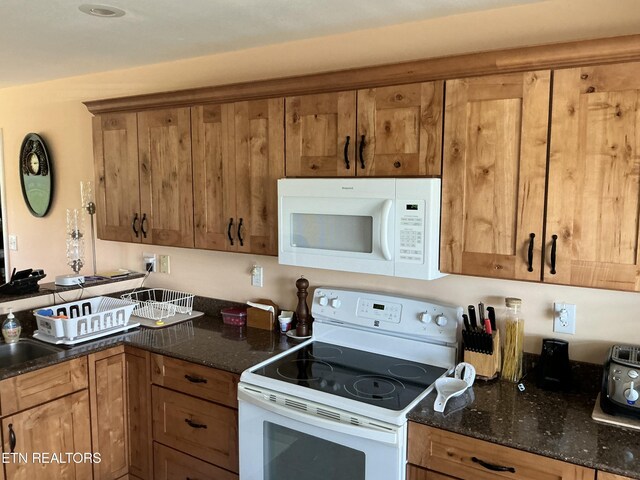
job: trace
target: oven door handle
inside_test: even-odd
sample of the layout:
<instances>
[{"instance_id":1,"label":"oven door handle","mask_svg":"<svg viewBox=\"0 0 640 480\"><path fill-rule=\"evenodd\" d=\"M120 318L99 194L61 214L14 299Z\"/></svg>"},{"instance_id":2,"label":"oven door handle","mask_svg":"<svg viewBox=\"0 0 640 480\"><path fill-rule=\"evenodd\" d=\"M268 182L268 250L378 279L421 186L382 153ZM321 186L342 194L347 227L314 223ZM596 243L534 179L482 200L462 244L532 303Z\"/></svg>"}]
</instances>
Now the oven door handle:
<instances>
[{"instance_id":1,"label":"oven door handle","mask_svg":"<svg viewBox=\"0 0 640 480\"><path fill-rule=\"evenodd\" d=\"M380 241L381 245L382 253L385 259L389 261L392 260L391 254L389 248L389 243L388 239L389 231L389 219L393 203L393 200L387 199L384 203L382 207L381 218Z\"/></svg>"},{"instance_id":2,"label":"oven door handle","mask_svg":"<svg viewBox=\"0 0 640 480\"><path fill-rule=\"evenodd\" d=\"M250 387L249 388L239 385L238 388L238 401L244 401L262 409L305 424L326 429L330 431L342 433L353 437L364 438L379 442L395 445L399 443L397 430L382 431L362 425L360 426L348 424L306 413L293 408L288 408L267 399L269 394ZM282 396L280 393L275 395Z\"/></svg>"}]
</instances>

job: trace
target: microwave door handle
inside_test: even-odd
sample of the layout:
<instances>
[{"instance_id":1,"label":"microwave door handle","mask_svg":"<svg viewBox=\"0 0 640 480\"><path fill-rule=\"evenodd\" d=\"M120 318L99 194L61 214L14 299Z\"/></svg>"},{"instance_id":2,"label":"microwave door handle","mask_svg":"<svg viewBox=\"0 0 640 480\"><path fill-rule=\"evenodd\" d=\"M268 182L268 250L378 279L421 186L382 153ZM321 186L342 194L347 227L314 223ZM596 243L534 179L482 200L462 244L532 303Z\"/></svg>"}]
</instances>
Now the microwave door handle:
<instances>
[{"instance_id":1,"label":"microwave door handle","mask_svg":"<svg viewBox=\"0 0 640 480\"><path fill-rule=\"evenodd\" d=\"M391 254L389 248L388 236L389 230L389 219L393 202L393 201L389 199L384 202L382 209L381 221L380 238L380 242L383 256L386 260L391 261L392 259Z\"/></svg>"}]
</instances>

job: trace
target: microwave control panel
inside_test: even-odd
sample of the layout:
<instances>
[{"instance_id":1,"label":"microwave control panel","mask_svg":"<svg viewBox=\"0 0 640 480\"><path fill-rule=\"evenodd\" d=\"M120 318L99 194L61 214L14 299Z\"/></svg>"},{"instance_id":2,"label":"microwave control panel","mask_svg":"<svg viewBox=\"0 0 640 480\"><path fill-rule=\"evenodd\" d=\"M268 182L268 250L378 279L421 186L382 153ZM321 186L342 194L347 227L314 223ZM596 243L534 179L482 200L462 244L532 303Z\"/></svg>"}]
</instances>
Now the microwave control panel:
<instances>
[{"instance_id":1,"label":"microwave control panel","mask_svg":"<svg viewBox=\"0 0 640 480\"><path fill-rule=\"evenodd\" d=\"M403 199L397 201L397 216L399 228L398 260L405 263L411 263L422 264L424 261L425 247L424 229L425 227L425 200L420 200L412 201Z\"/></svg>"}]
</instances>

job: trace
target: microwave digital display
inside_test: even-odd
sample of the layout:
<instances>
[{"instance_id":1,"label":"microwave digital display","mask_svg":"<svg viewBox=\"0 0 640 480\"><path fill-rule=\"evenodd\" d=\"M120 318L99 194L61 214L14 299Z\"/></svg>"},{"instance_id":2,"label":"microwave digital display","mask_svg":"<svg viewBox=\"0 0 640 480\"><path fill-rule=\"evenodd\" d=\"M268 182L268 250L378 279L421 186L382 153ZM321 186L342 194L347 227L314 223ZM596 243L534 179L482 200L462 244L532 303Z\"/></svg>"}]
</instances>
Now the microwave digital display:
<instances>
[{"instance_id":1,"label":"microwave digital display","mask_svg":"<svg viewBox=\"0 0 640 480\"><path fill-rule=\"evenodd\" d=\"M417 211L418 209L418 205L416 204L406 204L406 210L413 211Z\"/></svg>"},{"instance_id":2,"label":"microwave digital display","mask_svg":"<svg viewBox=\"0 0 640 480\"><path fill-rule=\"evenodd\" d=\"M379 310L383 310L385 309L385 305L381 304L378 304L374 303L373 305L373 309Z\"/></svg>"}]
</instances>

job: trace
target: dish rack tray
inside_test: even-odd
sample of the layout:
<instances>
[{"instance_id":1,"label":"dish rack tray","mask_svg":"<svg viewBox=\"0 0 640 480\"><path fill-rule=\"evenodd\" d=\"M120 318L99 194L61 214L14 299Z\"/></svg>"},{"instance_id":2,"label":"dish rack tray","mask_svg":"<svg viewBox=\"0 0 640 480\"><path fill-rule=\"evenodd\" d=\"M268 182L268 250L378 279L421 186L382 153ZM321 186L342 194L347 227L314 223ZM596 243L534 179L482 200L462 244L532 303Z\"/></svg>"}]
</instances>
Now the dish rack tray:
<instances>
[{"instance_id":1,"label":"dish rack tray","mask_svg":"<svg viewBox=\"0 0 640 480\"><path fill-rule=\"evenodd\" d=\"M161 320L178 314L191 314L193 310L193 304L194 294L160 288L154 288L131 292L120 297L124 300L134 302L136 306L133 312L133 315L153 320Z\"/></svg>"},{"instance_id":2,"label":"dish rack tray","mask_svg":"<svg viewBox=\"0 0 640 480\"><path fill-rule=\"evenodd\" d=\"M129 321L136 304L122 299L101 296L37 309L34 313L38 328L38 332L53 341L72 341L76 343L84 338L89 339L130 328ZM53 316L48 316L38 312L53 310ZM55 318L55 316L63 316L67 318Z\"/></svg>"}]
</instances>

